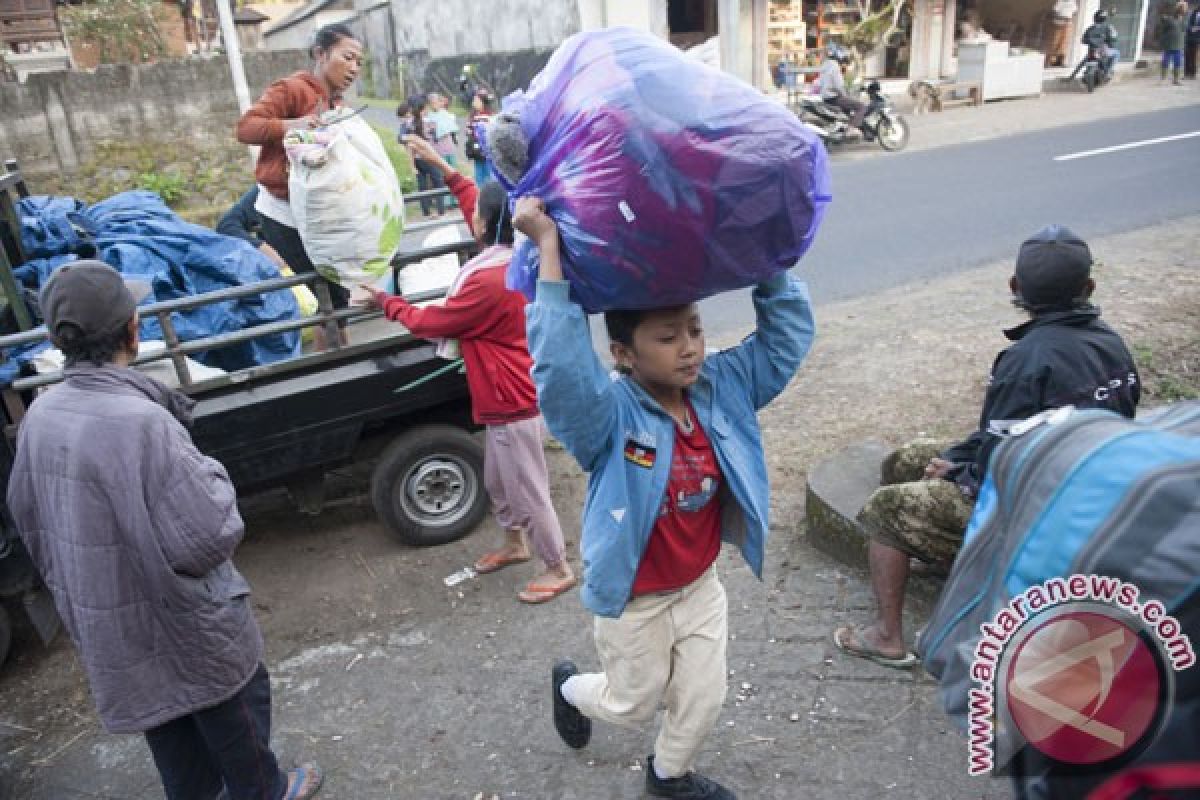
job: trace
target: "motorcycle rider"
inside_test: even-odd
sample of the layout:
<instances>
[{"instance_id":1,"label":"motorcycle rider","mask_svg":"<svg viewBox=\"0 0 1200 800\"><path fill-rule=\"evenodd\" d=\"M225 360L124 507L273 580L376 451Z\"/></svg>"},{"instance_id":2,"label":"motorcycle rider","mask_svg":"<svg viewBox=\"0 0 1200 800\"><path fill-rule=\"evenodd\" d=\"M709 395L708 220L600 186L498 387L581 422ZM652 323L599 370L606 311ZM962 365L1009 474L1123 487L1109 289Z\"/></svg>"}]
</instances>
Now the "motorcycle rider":
<instances>
[{"instance_id":1,"label":"motorcycle rider","mask_svg":"<svg viewBox=\"0 0 1200 800\"><path fill-rule=\"evenodd\" d=\"M1117 47L1118 34L1115 29L1108 21L1108 12L1104 10L1099 10L1093 15L1094 23L1085 30L1081 42L1089 47L1089 57L1094 49L1101 62L1103 73L1102 79L1106 81L1112 78L1119 55ZM1076 73L1072 73L1072 79Z\"/></svg>"},{"instance_id":2,"label":"motorcycle rider","mask_svg":"<svg viewBox=\"0 0 1200 800\"><path fill-rule=\"evenodd\" d=\"M855 130L865 137L869 135L861 128L867 109L866 104L853 98L847 91L843 74L843 67L850 62L850 55L848 51L836 44L829 44L825 51L825 59L821 66L816 85L817 90L823 101L845 112L850 116L848 133Z\"/></svg>"}]
</instances>

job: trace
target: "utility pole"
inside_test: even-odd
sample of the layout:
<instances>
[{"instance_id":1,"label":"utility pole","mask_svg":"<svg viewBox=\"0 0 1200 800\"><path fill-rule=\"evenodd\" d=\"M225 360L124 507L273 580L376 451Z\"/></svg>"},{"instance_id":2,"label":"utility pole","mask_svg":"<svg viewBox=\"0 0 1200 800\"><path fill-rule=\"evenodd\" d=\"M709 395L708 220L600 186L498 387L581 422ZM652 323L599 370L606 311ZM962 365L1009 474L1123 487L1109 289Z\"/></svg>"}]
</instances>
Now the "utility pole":
<instances>
[{"instance_id":1,"label":"utility pole","mask_svg":"<svg viewBox=\"0 0 1200 800\"><path fill-rule=\"evenodd\" d=\"M244 67L232 11L229 0L215 0L225 49L229 64L240 113L245 113L251 105L248 86L245 76Z\"/></svg>"}]
</instances>

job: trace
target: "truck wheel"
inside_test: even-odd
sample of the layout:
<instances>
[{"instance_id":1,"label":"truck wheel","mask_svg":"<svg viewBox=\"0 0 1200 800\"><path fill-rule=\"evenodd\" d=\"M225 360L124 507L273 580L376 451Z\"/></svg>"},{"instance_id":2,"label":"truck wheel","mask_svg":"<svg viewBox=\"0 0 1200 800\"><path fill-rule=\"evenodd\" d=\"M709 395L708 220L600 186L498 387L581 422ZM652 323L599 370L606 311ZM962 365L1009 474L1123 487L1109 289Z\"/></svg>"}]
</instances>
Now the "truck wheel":
<instances>
[{"instance_id":1,"label":"truck wheel","mask_svg":"<svg viewBox=\"0 0 1200 800\"><path fill-rule=\"evenodd\" d=\"M10 648L12 630L10 617L6 609L0 604L0 665L2 665L6 659Z\"/></svg>"},{"instance_id":2,"label":"truck wheel","mask_svg":"<svg viewBox=\"0 0 1200 800\"><path fill-rule=\"evenodd\" d=\"M430 425L411 430L397 437L384 451L372 474L371 497L374 507L390 532L402 543L414 546L427 546L447 543L463 537L480 523L487 511L488 499L483 480L483 450L471 434L460 428L443 425Z\"/></svg>"}]
</instances>

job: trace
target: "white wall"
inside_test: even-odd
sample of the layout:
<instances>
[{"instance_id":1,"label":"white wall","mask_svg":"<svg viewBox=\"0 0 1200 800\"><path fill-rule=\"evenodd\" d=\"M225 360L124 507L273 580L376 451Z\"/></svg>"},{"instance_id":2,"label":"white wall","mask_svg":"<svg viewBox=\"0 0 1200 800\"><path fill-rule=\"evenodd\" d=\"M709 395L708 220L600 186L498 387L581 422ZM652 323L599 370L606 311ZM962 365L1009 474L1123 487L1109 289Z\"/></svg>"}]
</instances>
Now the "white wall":
<instances>
[{"instance_id":1,"label":"white wall","mask_svg":"<svg viewBox=\"0 0 1200 800\"><path fill-rule=\"evenodd\" d=\"M666 39L669 32L667 18L667 0L578 0L581 30L592 30L606 27L629 26L649 31Z\"/></svg>"},{"instance_id":2,"label":"white wall","mask_svg":"<svg viewBox=\"0 0 1200 800\"><path fill-rule=\"evenodd\" d=\"M277 33L266 32L264 39L264 48L271 50L307 49L311 46L315 32L325 25L342 22L355 16L356 12L350 9L340 9L319 12Z\"/></svg>"},{"instance_id":3,"label":"white wall","mask_svg":"<svg viewBox=\"0 0 1200 800\"><path fill-rule=\"evenodd\" d=\"M580 30L580 9L578 0L430 0L392 0L397 27L397 48L398 52L428 51L430 58L434 59L480 53L508 52L521 50L554 48L567 38Z\"/></svg>"}]
</instances>

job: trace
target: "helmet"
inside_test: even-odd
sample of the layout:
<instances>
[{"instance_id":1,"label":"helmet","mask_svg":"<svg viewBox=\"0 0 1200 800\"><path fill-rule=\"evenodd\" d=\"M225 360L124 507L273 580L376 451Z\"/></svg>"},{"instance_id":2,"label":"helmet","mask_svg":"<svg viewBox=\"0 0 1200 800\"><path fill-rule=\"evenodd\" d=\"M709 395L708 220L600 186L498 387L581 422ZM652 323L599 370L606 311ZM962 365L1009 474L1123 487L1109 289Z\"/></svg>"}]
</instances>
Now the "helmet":
<instances>
[{"instance_id":1,"label":"helmet","mask_svg":"<svg viewBox=\"0 0 1200 800\"><path fill-rule=\"evenodd\" d=\"M1108 18L1108 12L1104 10L1099 10L1093 15L1094 23L1098 24L1102 24L1106 22Z\"/></svg>"},{"instance_id":2,"label":"helmet","mask_svg":"<svg viewBox=\"0 0 1200 800\"><path fill-rule=\"evenodd\" d=\"M826 54L829 59L832 59L844 64L851 60L849 51L836 43L831 43L826 46Z\"/></svg>"}]
</instances>

